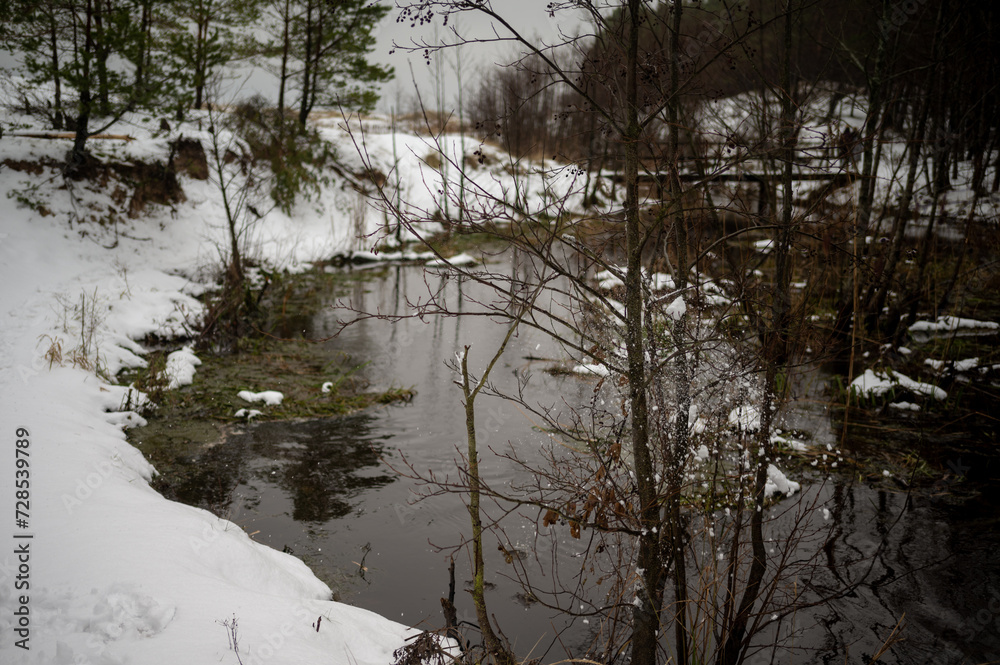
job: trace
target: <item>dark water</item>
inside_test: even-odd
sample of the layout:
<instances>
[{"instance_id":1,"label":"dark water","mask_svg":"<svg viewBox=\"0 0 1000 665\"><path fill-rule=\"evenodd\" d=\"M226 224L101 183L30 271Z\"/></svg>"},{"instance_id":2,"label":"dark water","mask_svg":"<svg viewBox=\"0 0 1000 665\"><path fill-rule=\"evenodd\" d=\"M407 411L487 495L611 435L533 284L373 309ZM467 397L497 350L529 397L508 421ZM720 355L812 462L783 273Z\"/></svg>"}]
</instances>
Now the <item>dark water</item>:
<instances>
[{"instance_id":1,"label":"dark water","mask_svg":"<svg viewBox=\"0 0 1000 665\"><path fill-rule=\"evenodd\" d=\"M476 623L467 588L471 587L470 549L460 546L469 533L469 515L458 494L418 498L423 489L418 482L401 478L390 469L457 480L456 461L466 445L465 419L457 374L446 365L464 345L470 345L470 369L478 375L507 332L504 323L483 317L436 317L395 322L374 320L358 323L330 342L331 349L350 355L373 390L412 386L417 392L410 404L383 407L338 420L294 423L262 423L230 436L220 448L239 449L251 470L234 489L230 516L261 542L296 553L336 590L338 598L406 624L438 629L444 625L440 599L449 593L449 556L455 558L458 619ZM525 597L501 575L513 572L495 538L487 541L486 556L494 587L487 592L493 613L521 653L541 656L553 648L558 633L569 648L579 651L590 641L584 623L568 631L565 619ZM529 460L538 459L548 438L510 403L483 394L477 399L478 438L485 480L502 485L518 473L512 464L493 455L514 444ZM551 364L527 358L560 358L547 335L525 328L520 332L491 375L498 387L509 389L515 385L514 370L531 374L528 393L533 399L555 405L565 399L572 403L589 394L593 384L540 371ZM413 267L391 267L378 278L359 283L350 297L356 308L391 314L405 312L405 302L426 296L425 273ZM505 549L531 550L534 533L528 520L511 519ZM320 339L335 332L335 317L347 315L329 308L309 322L307 336ZM431 288L442 288L449 304L458 308L460 290L467 294L474 287L428 273ZM572 560L576 541L554 553L547 545L544 554Z\"/></svg>"},{"instance_id":2,"label":"dark water","mask_svg":"<svg viewBox=\"0 0 1000 665\"><path fill-rule=\"evenodd\" d=\"M412 387L418 392L411 404L385 407L337 420L257 424L234 434L204 455L217 458L228 471L202 481L207 502L225 503L227 515L264 543L294 552L335 589L339 600L370 609L399 622L431 629L443 627L440 599L448 594L448 557L455 556L459 619L475 622L469 595L469 551L460 545L469 532L468 515L459 495L443 495L415 501L426 486L395 474L391 468L456 480L456 462L465 443L465 423L456 374L445 365L463 345L471 344L471 367L481 370L507 330L502 323L483 317L434 317L395 322L373 320L359 323L328 343L333 351L350 353L373 388ZM807 519L820 535L801 547L820 554L808 579L799 579L808 600L851 587L844 597L785 618L775 629L793 649L774 662L868 663L905 613L903 639L880 658L883 663L980 663L1000 658L1000 512L993 478L961 483L951 491L907 493L815 473L799 498L806 503L819 499L830 511L829 521L814 509ZM535 541L534 512L506 517L505 554L488 535L486 548L491 610L520 655L557 660L567 652L583 656L593 636L591 624L570 624L556 612L526 598L507 576L515 571L507 560L510 552L539 550L539 560L523 563L545 584L557 586L549 562L571 571L585 544L563 535ZM502 486L523 473L496 454L513 445L529 460L539 460L548 440L531 419L508 402L482 396L477 404L479 441L485 480ZM514 387L514 371L531 372L526 398L551 405L576 404L590 396L594 381L540 371L551 363L528 359L562 357L545 334L523 328L493 373L500 388ZM392 267L356 287L351 299L359 309L402 314L406 302L426 295L426 286L440 288L455 308L460 294L487 299L487 292L413 267ZM805 401L791 423L814 431L816 445L836 440L824 407ZM329 307L308 323L307 335L318 338L333 334L336 312ZM771 651L756 653L752 662L772 662Z\"/></svg>"}]
</instances>

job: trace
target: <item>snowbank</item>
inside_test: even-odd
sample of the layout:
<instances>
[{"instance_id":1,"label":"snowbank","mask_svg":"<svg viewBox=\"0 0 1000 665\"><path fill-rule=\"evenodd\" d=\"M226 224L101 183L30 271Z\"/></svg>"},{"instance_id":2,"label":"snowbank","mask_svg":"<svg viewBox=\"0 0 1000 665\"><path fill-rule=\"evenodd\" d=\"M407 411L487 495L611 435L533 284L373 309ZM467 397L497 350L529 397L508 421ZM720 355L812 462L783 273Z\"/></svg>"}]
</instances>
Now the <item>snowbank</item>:
<instances>
[{"instance_id":1,"label":"snowbank","mask_svg":"<svg viewBox=\"0 0 1000 665\"><path fill-rule=\"evenodd\" d=\"M193 383L196 367L200 365L201 361L194 353L190 345L168 355L164 372L167 378L167 389L172 390Z\"/></svg>"},{"instance_id":2,"label":"snowbank","mask_svg":"<svg viewBox=\"0 0 1000 665\"><path fill-rule=\"evenodd\" d=\"M477 263L477 259L464 252L449 258L439 259L435 258L427 261L425 265L428 267L464 267L471 266Z\"/></svg>"},{"instance_id":3,"label":"snowbank","mask_svg":"<svg viewBox=\"0 0 1000 665\"><path fill-rule=\"evenodd\" d=\"M225 217L209 182L182 180L188 199L173 210L153 207L142 220L117 219L114 224L69 223L75 214L108 204L109 193L82 183L65 183L54 167L34 174L0 167L0 378L0 420L6 454L0 456L0 514L6 516L0 532L0 663L113 664L236 663L223 621L237 621L241 662L298 665L332 662L387 665L412 630L366 611L332 602L330 589L299 560L254 541L240 526L199 509L168 501L149 487L154 469L126 439L121 426L141 423L145 401L137 391L110 385L99 377L146 364L138 340L149 332L165 338L184 333L202 306L192 297L206 288L188 278L216 259ZM250 234L255 253L271 265L293 268L344 246L350 212L338 206L335 186L291 217L276 212ZM137 136L136 142L94 146L123 160L138 154L166 155L169 136L156 136L137 118L133 124L109 130ZM69 146L59 142L5 136L0 143L0 159L59 162ZM196 355L184 349L169 356L166 373L172 388L195 380ZM22 527L14 524L15 476L30 496ZM21 606L26 611L25 650L13 644ZM23 442L25 464L15 468L15 437ZM36 200L35 207L19 206L11 192ZM17 574L25 584L14 589Z\"/></svg>"}]
</instances>

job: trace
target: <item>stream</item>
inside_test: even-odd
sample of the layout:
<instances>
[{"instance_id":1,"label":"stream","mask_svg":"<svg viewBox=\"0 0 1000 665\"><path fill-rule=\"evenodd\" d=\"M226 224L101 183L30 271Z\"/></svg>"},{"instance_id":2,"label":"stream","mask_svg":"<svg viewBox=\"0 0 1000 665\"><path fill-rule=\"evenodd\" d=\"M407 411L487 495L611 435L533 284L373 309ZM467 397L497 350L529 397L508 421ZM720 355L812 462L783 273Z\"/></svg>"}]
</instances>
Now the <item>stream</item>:
<instances>
[{"instance_id":1,"label":"stream","mask_svg":"<svg viewBox=\"0 0 1000 665\"><path fill-rule=\"evenodd\" d=\"M427 488L394 472L390 467L456 480L456 460L465 444L465 421L456 373L446 365L463 345L471 345L470 366L480 371L503 338L506 327L486 317L435 317L392 322L375 319L360 322L327 343L332 353L348 354L372 389L414 388L413 402L380 407L337 419L260 423L236 428L220 443L199 454L197 463L215 469L184 497L191 504L209 506L241 526L258 541L299 556L335 590L337 600L366 608L404 624L436 630L444 626L440 600L448 595L450 554L455 554L458 620L476 623L468 589L471 585L469 547L455 549L470 532L468 514L459 494L447 494L416 500ZM810 523L832 529L823 549L814 578L801 581L813 595L863 576L864 581L844 597L786 618L776 630L796 649L780 663L868 663L905 613L903 639L879 659L883 663L980 663L1000 658L1000 496L996 478L970 475L968 480L951 488L910 492L850 479L850 474L798 477L804 491L784 503L820 498L830 510L828 519L815 510ZM496 539L486 536L489 609L519 656L555 661L568 655L585 656L595 627L578 618L574 623L526 595L510 577L509 552L497 549ZM541 371L551 363L528 358L562 359L562 353L545 334L523 327L493 372L501 390L515 386L514 371L531 372L525 398L548 404L577 404L590 397L595 380ZM548 437L511 403L482 395L476 404L483 476L491 483L509 483L525 472L492 453L513 445L529 461L540 459ZM412 266L375 267L369 279L355 283L351 298L358 309L402 314L406 301L426 295L425 279L457 307L460 297L489 298L484 288ZM567 528L553 546L543 542L535 562L533 512L505 517L506 532L526 566L544 574L553 560L570 569L587 542L570 538ZM825 409L807 401L789 416L794 426L814 432L813 446L838 440ZM331 298L314 318L288 321L282 333L322 339L334 333L336 316ZM749 662L773 662L770 650L755 653Z\"/></svg>"}]
</instances>

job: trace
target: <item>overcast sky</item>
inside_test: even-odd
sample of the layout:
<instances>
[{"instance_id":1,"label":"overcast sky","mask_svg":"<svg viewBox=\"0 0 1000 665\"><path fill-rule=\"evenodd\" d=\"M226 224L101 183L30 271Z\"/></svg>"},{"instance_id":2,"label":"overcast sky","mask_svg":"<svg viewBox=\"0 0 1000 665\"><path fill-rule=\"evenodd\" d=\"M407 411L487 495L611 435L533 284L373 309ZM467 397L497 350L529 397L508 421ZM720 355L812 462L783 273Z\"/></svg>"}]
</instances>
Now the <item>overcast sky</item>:
<instances>
[{"instance_id":1,"label":"overcast sky","mask_svg":"<svg viewBox=\"0 0 1000 665\"><path fill-rule=\"evenodd\" d=\"M399 12L395 7L395 0L381 0L394 7L378 27L376 50L371 60L395 67L396 78L381 90L379 110L387 112L394 106L402 112L414 104L413 83L415 79L428 106L434 106L434 85L432 73L420 53L408 53L399 48L392 55L393 43L411 45L412 40L433 42L435 38L435 25L411 27L409 22L396 22ZM492 7L524 36L551 44L559 40L560 31L575 36L582 26L579 16L563 13L554 18L549 17L545 10L548 0L492 0ZM466 45L459 50L467 94L471 94L478 87L477 76L484 68L516 59L519 49L512 42ZM274 101L278 84L275 78L262 71L241 70L223 94L240 98L257 92ZM465 12L458 21L458 27L465 36L495 39L489 19L478 12ZM447 104L455 105L457 86L454 71L456 53L450 49L445 55L445 98ZM451 27L443 28L438 17L435 21L438 39L454 42ZM0 49L0 67L13 64L13 57ZM498 30L502 37L510 37L500 26ZM409 62L413 64L413 77L410 72Z\"/></svg>"},{"instance_id":2,"label":"overcast sky","mask_svg":"<svg viewBox=\"0 0 1000 665\"><path fill-rule=\"evenodd\" d=\"M412 29L409 22L397 22L398 11L394 8L379 27L377 53L373 59L395 67L396 80L384 87L379 109L387 112L394 105L404 111L413 97L413 79L419 84L425 104L433 106L434 86L432 73L420 53L412 54L397 48L392 55L393 43L410 45L412 40L433 42L435 38L434 26L418 26ZM580 18L565 14L552 18L544 11L548 0L493 0L493 8L524 36L552 43L558 40L560 31L573 35L580 31ZM478 87L477 74L495 63L505 63L515 59L519 50L514 43L475 44L462 47L459 52L467 95ZM477 12L468 12L461 15L457 26L463 35L495 38L488 18ZM445 53L446 101L453 105L457 87L454 71L456 54L452 49ZM440 18L435 20L438 40L453 42L454 38L450 31L453 24L443 29ZM500 36L510 36L499 25ZM413 63L413 74L411 78L409 63Z\"/></svg>"}]
</instances>

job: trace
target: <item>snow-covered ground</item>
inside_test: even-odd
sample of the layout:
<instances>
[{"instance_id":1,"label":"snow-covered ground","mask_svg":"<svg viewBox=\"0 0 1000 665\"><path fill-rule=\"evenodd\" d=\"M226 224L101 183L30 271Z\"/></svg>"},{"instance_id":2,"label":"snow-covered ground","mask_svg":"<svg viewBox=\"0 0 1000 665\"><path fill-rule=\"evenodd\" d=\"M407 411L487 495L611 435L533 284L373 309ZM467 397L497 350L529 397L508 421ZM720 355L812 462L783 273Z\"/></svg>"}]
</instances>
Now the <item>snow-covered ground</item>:
<instances>
[{"instance_id":1,"label":"snow-covered ground","mask_svg":"<svg viewBox=\"0 0 1000 665\"><path fill-rule=\"evenodd\" d=\"M217 262L224 217L212 182L181 179L188 200L174 207L152 206L141 218L102 225L70 221L106 209L110 191L91 191L81 182L67 188L54 166L33 174L0 164L0 461L0 662L5 664L238 663L225 622L236 623L241 663L342 663L384 665L414 631L369 612L330 601L331 591L300 560L255 542L241 527L202 510L165 500L148 485L154 470L126 440L122 427L142 423L143 395L109 383L119 368L144 364L139 340L149 332L168 337L181 333L202 307L192 296L202 292L205 268ZM253 254L273 266L293 268L350 247L353 191L335 185L288 217L276 211L253 230ZM156 136L140 121L111 129L138 138L132 142L94 142L94 150L119 158L167 154L168 135ZM6 136L0 142L0 160L61 161L69 142ZM187 352L176 358L176 386L190 380L197 360ZM188 124L173 130L193 135L198 128Z\"/></svg>"},{"instance_id":2,"label":"snow-covered ground","mask_svg":"<svg viewBox=\"0 0 1000 665\"><path fill-rule=\"evenodd\" d=\"M74 182L60 174L70 142L16 136L33 130L31 118L7 117L12 126L0 144L0 459L0 663L118 663L237 662L228 625L236 622L241 663L386 663L414 631L369 612L332 602L330 590L300 560L254 542L239 526L201 510L165 500L148 486L155 471L126 439L122 428L144 425L143 411L156 407L134 389L112 384L119 369L145 365L140 340L150 334L167 339L184 337L201 312L199 301L227 249L225 213L216 183L180 176L185 200L171 206L151 205L134 220L120 212L129 187L120 182ZM379 260L435 260L433 253L383 252L392 220L357 193L346 175L331 175L321 191L286 214L260 201L265 216L245 228L242 252L269 268L296 270L313 261L347 253ZM440 207L448 158L460 163L478 147L474 141L446 135L439 144L412 134L363 133L335 118L319 123L321 133L336 144L342 163L355 172L377 168L413 207L431 212ZM209 119L194 112L187 122L162 130L158 118L131 117L106 131L134 140L90 140L90 149L107 162L165 161L172 141L181 135L210 144ZM481 147L485 157L467 197L517 196L521 204L537 211L572 187L572 178L549 182L538 171L506 164L492 148ZM198 357L186 347L171 354L167 369L170 388L197 382ZM247 402L278 400L280 394L244 392ZM353 155L356 143L368 149L367 161ZM463 254L450 260L463 266L477 259ZM22 514L16 514L15 500L28 496ZM223 145L237 144L223 132Z\"/></svg>"},{"instance_id":3,"label":"snow-covered ground","mask_svg":"<svg viewBox=\"0 0 1000 665\"><path fill-rule=\"evenodd\" d=\"M0 663L238 663L391 663L393 653L414 631L371 613L330 601L330 590L299 560L254 542L241 527L202 510L167 501L148 486L154 470L126 440L121 428L141 425L147 400L134 390L110 383L119 369L144 364L140 339L150 334L181 338L202 309L195 297L204 291L225 245L225 215L214 183L181 177L186 200L171 207L151 206L138 219L112 218L116 188L64 181L56 165L63 161L69 143L8 135L0 141L0 466ZM579 187L578 174L554 164L509 164L492 148L450 134L437 144L427 137L391 133L330 117L319 125L322 134L338 144L341 159L355 172L370 170L384 174L387 196L429 219L445 204L437 192L446 186L457 197L457 173L446 162L467 163L476 176L463 195L489 206L490 197L517 201L521 207L557 216L562 196ZM339 252L376 260L435 260L434 255L386 251L393 243L374 244L380 228L391 238L393 220L357 194L343 178L331 176L328 186L288 215L273 209L246 231L244 250L270 268L295 270ZM129 134L135 141L94 141L91 148L108 160L164 159L177 135L207 140L197 116L168 132L158 132L159 120L137 118L109 129L110 134ZM857 391L879 395L897 386L940 399L944 391L899 375L869 370L853 383ZM197 356L182 349L168 364L173 387L197 382ZM736 103L716 111L719 136L745 129L727 122L739 116ZM773 491L789 494L800 488L776 469L768 474ZM607 271L596 276L603 289L620 285L622 275ZM838 116L846 126L856 126L859 115L845 103ZM609 370L604 365L578 364L573 371L604 376ZM278 399L275 394L247 392L246 418L256 400ZM232 649L230 627L238 622L239 659ZM656 288L674 289L668 276L652 275ZM891 145L885 174L903 153ZM749 430L749 412L737 412L735 424ZM481 257L461 254L450 263L467 265ZM944 319L932 325L951 331L959 319ZM367 150L367 160L351 156L356 145ZM672 309L679 315L687 303L677 296ZM569 206L580 211L580 195L569 196ZM709 303L727 303L722 294L712 292ZM478 148L484 160L469 159Z\"/></svg>"}]
</instances>

